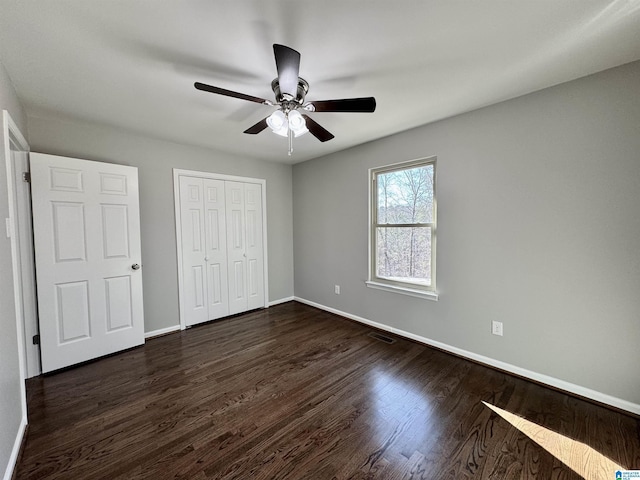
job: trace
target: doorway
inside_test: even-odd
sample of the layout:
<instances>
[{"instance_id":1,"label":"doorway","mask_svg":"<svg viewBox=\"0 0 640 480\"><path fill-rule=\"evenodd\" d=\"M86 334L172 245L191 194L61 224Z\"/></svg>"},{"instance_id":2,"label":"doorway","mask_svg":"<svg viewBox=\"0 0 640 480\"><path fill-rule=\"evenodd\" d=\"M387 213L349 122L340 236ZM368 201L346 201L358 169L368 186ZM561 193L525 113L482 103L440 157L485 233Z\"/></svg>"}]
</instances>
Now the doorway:
<instances>
[{"instance_id":1,"label":"doorway","mask_svg":"<svg viewBox=\"0 0 640 480\"><path fill-rule=\"evenodd\" d=\"M38 343L38 325L32 223L29 154L29 145L6 109L3 113L3 124L10 221L10 228L13 265L14 288L19 344L25 379L41 374L40 353Z\"/></svg>"}]
</instances>

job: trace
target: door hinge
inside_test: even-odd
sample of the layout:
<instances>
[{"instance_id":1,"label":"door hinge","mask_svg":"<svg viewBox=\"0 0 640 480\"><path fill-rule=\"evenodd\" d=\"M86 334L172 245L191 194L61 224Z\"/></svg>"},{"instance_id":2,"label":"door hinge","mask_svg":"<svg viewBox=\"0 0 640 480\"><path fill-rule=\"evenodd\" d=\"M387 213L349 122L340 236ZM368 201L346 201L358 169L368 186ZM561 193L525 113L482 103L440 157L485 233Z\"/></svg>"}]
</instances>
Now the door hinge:
<instances>
[{"instance_id":1,"label":"door hinge","mask_svg":"<svg viewBox=\"0 0 640 480\"><path fill-rule=\"evenodd\" d=\"M40 343L40 336L39 334L37 334L32 337L33 345L39 345Z\"/></svg>"},{"instance_id":2,"label":"door hinge","mask_svg":"<svg viewBox=\"0 0 640 480\"><path fill-rule=\"evenodd\" d=\"M31 181L31 176L30 172L23 172L22 174L22 178L23 182L30 183Z\"/></svg>"}]
</instances>

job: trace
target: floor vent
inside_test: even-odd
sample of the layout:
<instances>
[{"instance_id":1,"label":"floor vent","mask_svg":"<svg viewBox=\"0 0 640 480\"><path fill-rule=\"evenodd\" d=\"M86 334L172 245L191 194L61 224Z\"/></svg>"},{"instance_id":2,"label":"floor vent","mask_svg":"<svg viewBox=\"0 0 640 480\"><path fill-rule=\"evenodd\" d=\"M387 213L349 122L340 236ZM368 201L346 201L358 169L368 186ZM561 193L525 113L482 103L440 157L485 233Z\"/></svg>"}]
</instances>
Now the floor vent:
<instances>
[{"instance_id":1,"label":"floor vent","mask_svg":"<svg viewBox=\"0 0 640 480\"><path fill-rule=\"evenodd\" d=\"M390 337L380 333L376 332L369 332L368 336L381 341L388 344L392 344L396 342L396 340Z\"/></svg>"}]
</instances>

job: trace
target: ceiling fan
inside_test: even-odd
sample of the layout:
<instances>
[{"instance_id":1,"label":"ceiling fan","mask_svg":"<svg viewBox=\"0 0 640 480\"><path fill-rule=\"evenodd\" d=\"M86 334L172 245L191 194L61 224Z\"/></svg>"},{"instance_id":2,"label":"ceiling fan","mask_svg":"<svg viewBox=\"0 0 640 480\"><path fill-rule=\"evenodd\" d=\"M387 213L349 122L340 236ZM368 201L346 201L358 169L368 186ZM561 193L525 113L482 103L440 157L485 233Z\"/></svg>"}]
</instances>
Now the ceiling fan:
<instances>
[{"instance_id":1,"label":"ceiling fan","mask_svg":"<svg viewBox=\"0 0 640 480\"><path fill-rule=\"evenodd\" d=\"M309 88L308 82L299 77L300 53L289 47L275 43L273 46L278 76L270 83L275 96L275 102L257 97L197 82L194 85L196 89L258 103L269 106L275 106L279 108L270 115L243 132L249 134L257 134L269 127L276 134L287 137L289 141L289 156L293 151L293 138L309 132L319 140L325 142L334 138L332 134L311 118L305 112L354 112L371 113L375 111L376 102L374 97L368 97L304 102Z\"/></svg>"}]
</instances>

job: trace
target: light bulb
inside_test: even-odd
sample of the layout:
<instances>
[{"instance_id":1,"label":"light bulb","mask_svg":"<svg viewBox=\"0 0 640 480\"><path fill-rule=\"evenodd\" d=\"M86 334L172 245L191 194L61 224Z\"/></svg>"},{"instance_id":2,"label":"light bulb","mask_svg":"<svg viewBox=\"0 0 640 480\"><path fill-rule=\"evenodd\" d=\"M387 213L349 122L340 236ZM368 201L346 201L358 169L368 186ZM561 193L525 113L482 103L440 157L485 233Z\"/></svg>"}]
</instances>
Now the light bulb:
<instances>
[{"instance_id":1,"label":"light bulb","mask_svg":"<svg viewBox=\"0 0 640 480\"><path fill-rule=\"evenodd\" d=\"M288 125L295 135L297 137L304 134L308 132L308 130L306 126L306 122L303 116L297 110L293 110L288 113Z\"/></svg>"},{"instance_id":2,"label":"light bulb","mask_svg":"<svg viewBox=\"0 0 640 480\"><path fill-rule=\"evenodd\" d=\"M284 128L286 133L287 125L287 119L284 113L280 110L277 110L271 114L267 119L267 123L270 128L276 133Z\"/></svg>"}]
</instances>

